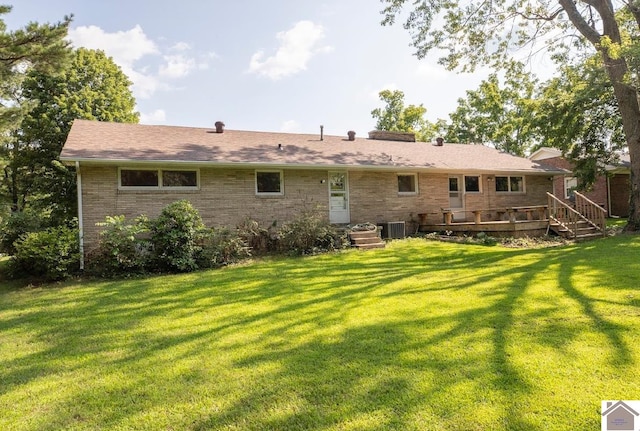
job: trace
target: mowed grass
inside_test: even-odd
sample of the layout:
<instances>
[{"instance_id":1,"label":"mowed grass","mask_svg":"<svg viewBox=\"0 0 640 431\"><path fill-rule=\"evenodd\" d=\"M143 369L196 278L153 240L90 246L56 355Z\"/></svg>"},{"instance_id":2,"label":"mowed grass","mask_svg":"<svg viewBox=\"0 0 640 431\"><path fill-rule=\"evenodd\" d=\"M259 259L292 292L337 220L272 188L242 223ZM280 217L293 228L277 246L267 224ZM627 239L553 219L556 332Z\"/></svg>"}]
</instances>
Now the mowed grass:
<instances>
[{"instance_id":1,"label":"mowed grass","mask_svg":"<svg viewBox=\"0 0 640 431\"><path fill-rule=\"evenodd\" d=\"M122 281L80 282L24 289L0 288L0 430L552 430L599 429L601 399L640 399L640 236L621 236L569 246L540 249L511 249L410 239L391 243L383 250L262 261L208 272Z\"/></svg>"}]
</instances>

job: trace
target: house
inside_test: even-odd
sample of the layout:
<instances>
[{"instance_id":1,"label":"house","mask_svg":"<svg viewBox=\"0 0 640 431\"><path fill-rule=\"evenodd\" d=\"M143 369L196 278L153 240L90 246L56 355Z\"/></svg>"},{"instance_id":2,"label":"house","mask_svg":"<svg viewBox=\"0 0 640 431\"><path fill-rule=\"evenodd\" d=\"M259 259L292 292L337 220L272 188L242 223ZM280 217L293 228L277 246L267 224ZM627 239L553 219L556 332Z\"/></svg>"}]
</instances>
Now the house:
<instances>
[{"instance_id":1,"label":"house","mask_svg":"<svg viewBox=\"0 0 640 431\"><path fill-rule=\"evenodd\" d=\"M84 250L96 245L99 230L95 223L104 221L106 215L124 215L131 218L142 213L154 218L169 202L187 198L199 211L205 224L235 226L247 217L268 224L290 220L303 208L319 207L332 224L351 224L365 222L382 223L394 221L418 224L418 213L424 225L441 223L445 212L456 212L455 217L468 217L471 209L546 205L553 177L566 171L505 153L486 146L415 142L412 135L386 132L371 132L369 138L356 138L352 131L345 136L325 136L322 130L316 135L227 130L222 122L217 122L215 128L201 128L130 124L75 120L60 157L64 163L76 165L77 175L79 219Z\"/></svg>"},{"instance_id":2,"label":"house","mask_svg":"<svg viewBox=\"0 0 640 431\"><path fill-rule=\"evenodd\" d=\"M608 431L619 430L628 430L632 431L637 429L634 424L636 416L640 416L640 414L623 401L619 401L617 402L606 402L604 410L602 413L603 418L606 418L603 429Z\"/></svg>"},{"instance_id":3,"label":"house","mask_svg":"<svg viewBox=\"0 0 640 431\"><path fill-rule=\"evenodd\" d=\"M597 177L592 189L583 193L583 194L606 210L609 216L628 217L629 213L630 185L630 159L628 154L621 156L619 164L605 166L609 175ZM572 171L572 164L563 157L560 150L553 148L543 147L531 154L530 160L539 161L548 165ZM570 174L557 176L554 180L554 194L569 204L572 200L574 190L578 188L577 178Z\"/></svg>"}]
</instances>

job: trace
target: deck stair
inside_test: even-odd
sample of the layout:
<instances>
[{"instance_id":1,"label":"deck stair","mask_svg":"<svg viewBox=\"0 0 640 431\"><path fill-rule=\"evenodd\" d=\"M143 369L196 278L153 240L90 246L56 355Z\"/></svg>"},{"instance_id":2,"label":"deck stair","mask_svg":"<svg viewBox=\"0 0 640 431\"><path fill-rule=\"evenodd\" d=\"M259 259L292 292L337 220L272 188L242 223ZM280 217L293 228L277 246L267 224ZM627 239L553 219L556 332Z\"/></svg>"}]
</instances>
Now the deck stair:
<instances>
[{"instance_id":1,"label":"deck stair","mask_svg":"<svg viewBox=\"0 0 640 431\"><path fill-rule=\"evenodd\" d=\"M578 240L585 240L602 237L606 234L606 211L601 207L590 200L580 193L575 192L575 208L567 204L550 193L547 193L548 198L549 218L549 229L561 236L566 238Z\"/></svg>"},{"instance_id":2,"label":"deck stair","mask_svg":"<svg viewBox=\"0 0 640 431\"><path fill-rule=\"evenodd\" d=\"M359 225L350 230L348 234L352 247L365 250L370 249L385 248L385 243L381 238L379 230L377 229L375 225L365 226L362 227Z\"/></svg>"}]
</instances>

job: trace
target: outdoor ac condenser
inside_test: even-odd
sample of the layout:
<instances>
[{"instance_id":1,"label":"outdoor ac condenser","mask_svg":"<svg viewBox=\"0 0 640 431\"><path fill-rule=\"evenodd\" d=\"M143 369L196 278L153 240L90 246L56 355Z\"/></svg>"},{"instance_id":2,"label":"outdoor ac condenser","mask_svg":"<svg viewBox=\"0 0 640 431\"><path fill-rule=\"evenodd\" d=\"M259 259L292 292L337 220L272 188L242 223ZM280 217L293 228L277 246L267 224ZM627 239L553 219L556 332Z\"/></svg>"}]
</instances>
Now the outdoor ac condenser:
<instances>
[{"instance_id":1,"label":"outdoor ac condenser","mask_svg":"<svg viewBox=\"0 0 640 431\"><path fill-rule=\"evenodd\" d=\"M385 225L382 233L385 238L394 239L400 239L405 237L405 221L396 221L394 222L387 222Z\"/></svg>"}]
</instances>

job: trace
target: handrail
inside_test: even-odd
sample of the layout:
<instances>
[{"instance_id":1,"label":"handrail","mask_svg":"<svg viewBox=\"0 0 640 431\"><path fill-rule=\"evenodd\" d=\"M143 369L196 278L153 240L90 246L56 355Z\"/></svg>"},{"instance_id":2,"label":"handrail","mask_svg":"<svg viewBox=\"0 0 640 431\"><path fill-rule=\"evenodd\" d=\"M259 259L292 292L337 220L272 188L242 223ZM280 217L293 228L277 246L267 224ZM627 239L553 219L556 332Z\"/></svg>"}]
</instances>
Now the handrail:
<instances>
[{"instance_id":1,"label":"handrail","mask_svg":"<svg viewBox=\"0 0 640 431\"><path fill-rule=\"evenodd\" d=\"M590 224L598 229L604 234L606 229L606 210L599 205L592 201L582 194L578 192L574 192L576 198L575 201L576 210L585 217Z\"/></svg>"},{"instance_id":2,"label":"handrail","mask_svg":"<svg viewBox=\"0 0 640 431\"><path fill-rule=\"evenodd\" d=\"M577 237L578 233L578 222L584 222L594 227L603 235L605 234L606 219L604 216L604 210L598 205L589 200L583 195L576 193L576 202L580 202L576 206L578 209L573 208L552 194L547 192L549 207L549 219L555 222L570 233L573 238Z\"/></svg>"},{"instance_id":3,"label":"handrail","mask_svg":"<svg viewBox=\"0 0 640 431\"><path fill-rule=\"evenodd\" d=\"M576 237L578 230L578 221L585 218L580 215L580 213L552 194L547 192L548 201L549 221L553 220L569 232L572 237Z\"/></svg>"}]
</instances>

